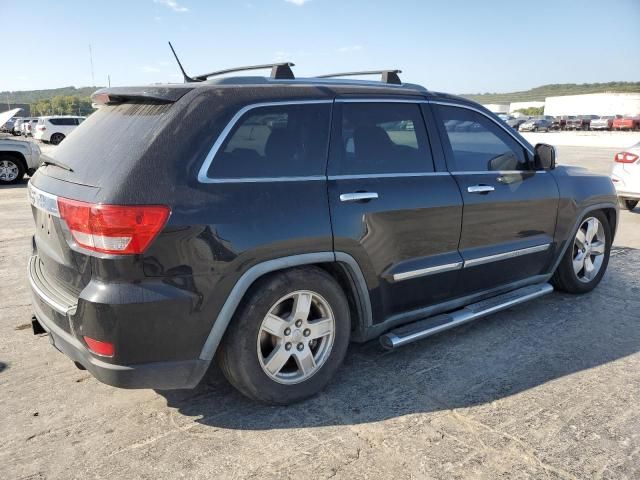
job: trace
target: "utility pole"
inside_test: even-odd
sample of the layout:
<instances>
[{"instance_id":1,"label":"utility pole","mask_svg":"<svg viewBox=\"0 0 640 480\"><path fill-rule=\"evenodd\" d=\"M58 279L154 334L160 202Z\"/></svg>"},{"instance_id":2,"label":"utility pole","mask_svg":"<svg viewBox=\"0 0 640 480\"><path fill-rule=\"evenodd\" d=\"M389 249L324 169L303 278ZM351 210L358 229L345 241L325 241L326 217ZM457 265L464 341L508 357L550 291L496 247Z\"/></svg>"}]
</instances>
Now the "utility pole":
<instances>
[{"instance_id":1,"label":"utility pole","mask_svg":"<svg viewBox=\"0 0 640 480\"><path fill-rule=\"evenodd\" d=\"M94 74L94 70L92 52L92 48L90 43L89 45L90 65L91 71L92 85L90 86L95 86Z\"/></svg>"},{"instance_id":2,"label":"utility pole","mask_svg":"<svg viewBox=\"0 0 640 480\"><path fill-rule=\"evenodd\" d=\"M7 92L6 91L7 105L9 111L11 108L9 97L9 93Z\"/></svg>"},{"instance_id":3,"label":"utility pole","mask_svg":"<svg viewBox=\"0 0 640 480\"><path fill-rule=\"evenodd\" d=\"M110 73L108 76L108 87L111 87L110 77Z\"/></svg>"}]
</instances>

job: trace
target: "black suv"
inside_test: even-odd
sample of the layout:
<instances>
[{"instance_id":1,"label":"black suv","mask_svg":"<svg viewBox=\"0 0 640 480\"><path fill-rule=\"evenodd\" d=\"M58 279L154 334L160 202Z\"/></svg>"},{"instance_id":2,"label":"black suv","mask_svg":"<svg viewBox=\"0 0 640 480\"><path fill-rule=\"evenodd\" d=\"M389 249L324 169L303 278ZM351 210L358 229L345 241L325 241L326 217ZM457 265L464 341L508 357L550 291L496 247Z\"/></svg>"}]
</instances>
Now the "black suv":
<instances>
[{"instance_id":1,"label":"black suv","mask_svg":"<svg viewBox=\"0 0 640 480\"><path fill-rule=\"evenodd\" d=\"M195 387L215 357L229 381L248 396L267 403L285 404L313 395L326 385L342 362L350 341L362 342L378 337L385 348L393 348L551 292L554 287L576 294L592 290L604 275L618 218L616 195L611 180L579 168L556 167L553 147L531 145L492 113L472 101L400 82L396 71L384 72L381 82L323 78L294 79L288 65L275 65L271 77L196 78L189 84L99 90L92 99L103 105L48 157L28 185L36 229L28 272L35 311L34 330L48 332L54 346L101 381L118 387L169 389Z\"/></svg>"}]
</instances>

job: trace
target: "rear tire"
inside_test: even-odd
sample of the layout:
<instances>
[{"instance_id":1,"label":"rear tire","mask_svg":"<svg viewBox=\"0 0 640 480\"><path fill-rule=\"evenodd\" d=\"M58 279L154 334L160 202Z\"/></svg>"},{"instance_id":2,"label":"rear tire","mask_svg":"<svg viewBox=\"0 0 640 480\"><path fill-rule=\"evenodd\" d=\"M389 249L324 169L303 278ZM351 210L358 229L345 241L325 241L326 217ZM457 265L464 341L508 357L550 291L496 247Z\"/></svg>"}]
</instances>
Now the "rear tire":
<instances>
[{"instance_id":1,"label":"rear tire","mask_svg":"<svg viewBox=\"0 0 640 480\"><path fill-rule=\"evenodd\" d=\"M15 184L23 179L25 172L22 162L11 156L3 155L5 156L0 156L0 185Z\"/></svg>"},{"instance_id":2,"label":"rear tire","mask_svg":"<svg viewBox=\"0 0 640 480\"><path fill-rule=\"evenodd\" d=\"M59 144L64 140L65 137L66 136L60 133L55 133L51 135L50 139L50 143L54 145L58 145Z\"/></svg>"},{"instance_id":3,"label":"rear tire","mask_svg":"<svg viewBox=\"0 0 640 480\"><path fill-rule=\"evenodd\" d=\"M322 269L315 267L305 267L292 269L265 276L253 284L234 316L217 353L217 361L226 379L247 397L268 404L287 405L310 397L321 391L332 378L344 359L348 347L350 332L350 315L346 296L336 281Z\"/></svg>"},{"instance_id":4,"label":"rear tire","mask_svg":"<svg viewBox=\"0 0 640 480\"><path fill-rule=\"evenodd\" d=\"M586 293L592 290L597 286L605 272L608 264L612 240L611 231L606 215L601 211L587 213L581 221L578 230L573 237L551 280L552 284L559 290L569 293L577 294Z\"/></svg>"}]
</instances>

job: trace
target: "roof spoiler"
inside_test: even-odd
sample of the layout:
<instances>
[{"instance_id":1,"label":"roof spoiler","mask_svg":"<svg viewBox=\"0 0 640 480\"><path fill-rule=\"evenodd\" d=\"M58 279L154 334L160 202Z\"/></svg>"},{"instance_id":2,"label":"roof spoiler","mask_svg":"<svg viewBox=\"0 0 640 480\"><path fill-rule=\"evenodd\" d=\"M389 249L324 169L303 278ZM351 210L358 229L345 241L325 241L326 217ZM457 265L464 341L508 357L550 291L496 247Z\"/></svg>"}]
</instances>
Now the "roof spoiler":
<instances>
[{"instance_id":1,"label":"roof spoiler","mask_svg":"<svg viewBox=\"0 0 640 480\"><path fill-rule=\"evenodd\" d=\"M114 87L101 89L92 94L91 98L93 103L100 105L111 105L128 102L158 103L163 104L174 103L194 88L184 87L175 87L169 88L161 86L148 86L146 87Z\"/></svg>"},{"instance_id":2,"label":"roof spoiler","mask_svg":"<svg viewBox=\"0 0 640 480\"><path fill-rule=\"evenodd\" d=\"M294 64L291 62L285 62L238 67L216 71L191 77L185 71L170 41L168 42L171 50L175 58L183 77L185 83L204 82L210 77L229 73L265 69L271 68L271 73L270 77L273 79L296 79L291 69Z\"/></svg>"}]
</instances>

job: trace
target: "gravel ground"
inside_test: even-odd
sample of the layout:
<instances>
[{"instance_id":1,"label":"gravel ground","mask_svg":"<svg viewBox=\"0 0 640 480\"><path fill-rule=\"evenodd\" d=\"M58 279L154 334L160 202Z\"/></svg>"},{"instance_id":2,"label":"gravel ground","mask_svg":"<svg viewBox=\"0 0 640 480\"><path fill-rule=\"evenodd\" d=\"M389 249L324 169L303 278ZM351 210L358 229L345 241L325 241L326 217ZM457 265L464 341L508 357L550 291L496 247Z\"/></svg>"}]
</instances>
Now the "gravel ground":
<instances>
[{"instance_id":1,"label":"gravel ground","mask_svg":"<svg viewBox=\"0 0 640 480\"><path fill-rule=\"evenodd\" d=\"M32 226L25 186L0 188L0 275L5 286L5 300L0 308L0 479L168 478L488 478L640 478L640 268L640 209L623 213L609 269L601 285L592 293L581 297L557 293L390 353L382 352L375 342L351 347L345 365L328 389L312 400L287 408L259 406L240 396L215 368L199 387L191 391L118 390L97 382L52 348L45 337L34 337L30 330L31 307L25 275ZM616 149L559 147L560 162L578 164L608 173Z\"/></svg>"}]
</instances>

